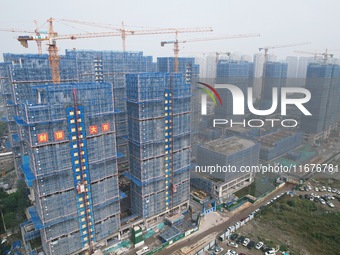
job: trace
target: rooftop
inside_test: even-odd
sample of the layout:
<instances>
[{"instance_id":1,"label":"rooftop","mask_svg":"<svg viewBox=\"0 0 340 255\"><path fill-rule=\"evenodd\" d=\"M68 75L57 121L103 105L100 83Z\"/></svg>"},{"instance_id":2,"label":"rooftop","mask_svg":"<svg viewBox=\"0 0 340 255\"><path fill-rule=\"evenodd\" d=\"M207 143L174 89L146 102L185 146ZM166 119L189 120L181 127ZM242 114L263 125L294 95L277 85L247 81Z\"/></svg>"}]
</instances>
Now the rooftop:
<instances>
[{"instance_id":1,"label":"rooftop","mask_svg":"<svg viewBox=\"0 0 340 255\"><path fill-rule=\"evenodd\" d=\"M260 144L261 142L261 146L270 147L276 146L275 145L275 143L285 138L295 135L295 132L288 131L284 130L286 131L280 131L273 133L271 133L260 138L259 139Z\"/></svg>"},{"instance_id":2,"label":"rooftop","mask_svg":"<svg viewBox=\"0 0 340 255\"><path fill-rule=\"evenodd\" d=\"M202 145L202 147L225 155L230 155L239 151L243 149L246 149L251 147L255 145L255 142L251 140L246 139L234 136L224 139L219 139L207 142Z\"/></svg>"}]
</instances>

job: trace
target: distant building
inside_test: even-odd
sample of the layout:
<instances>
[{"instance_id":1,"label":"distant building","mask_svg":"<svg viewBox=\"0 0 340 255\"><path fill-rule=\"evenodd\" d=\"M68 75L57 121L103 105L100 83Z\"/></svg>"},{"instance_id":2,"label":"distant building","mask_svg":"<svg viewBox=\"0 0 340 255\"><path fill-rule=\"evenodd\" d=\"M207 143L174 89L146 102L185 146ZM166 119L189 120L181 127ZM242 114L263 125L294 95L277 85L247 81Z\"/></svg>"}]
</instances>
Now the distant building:
<instances>
[{"instance_id":1,"label":"distant building","mask_svg":"<svg viewBox=\"0 0 340 255\"><path fill-rule=\"evenodd\" d=\"M248 87L252 87L253 82L254 70L254 65L252 62L248 62L228 60L219 60L217 67L216 80L216 84L231 84L236 86L242 90L246 96ZM237 116L233 115L233 99L231 94L228 90L224 89L217 89L222 99L223 105L217 104L215 107L215 114L216 118L238 120L245 117L243 116Z\"/></svg>"},{"instance_id":2,"label":"distant building","mask_svg":"<svg viewBox=\"0 0 340 255\"><path fill-rule=\"evenodd\" d=\"M202 189L208 192L216 198L224 198L250 184L254 181L255 172L241 172L241 167L250 166L257 166L259 162L260 145L254 140L234 136L228 138L215 140L204 143L198 147L197 167L192 171L191 184L198 189ZM209 167L213 167L220 166L221 168L229 166L233 167L235 171L220 171L216 168L216 172L209 171Z\"/></svg>"},{"instance_id":3,"label":"distant building","mask_svg":"<svg viewBox=\"0 0 340 255\"><path fill-rule=\"evenodd\" d=\"M311 100L304 105L311 112L312 116L303 116L301 120L301 128L304 133L305 131L305 139L312 143L318 143L323 139L327 138L336 127L340 116L340 106L339 102L340 94L340 65L324 64L313 63L308 66L307 73L306 83L305 87L311 92Z\"/></svg>"},{"instance_id":4,"label":"distant building","mask_svg":"<svg viewBox=\"0 0 340 255\"><path fill-rule=\"evenodd\" d=\"M206 73L205 78L212 79L216 78L216 68L217 64L216 59L216 54L211 54L206 57Z\"/></svg>"},{"instance_id":5,"label":"distant building","mask_svg":"<svg viewBox=\"0 0 340 255\"><path fill-rule=\"evenodd\" d=\"M261 78L263 75L264 56L264 54L260 53L259 53L255 54L254 55L254 77L257 78ZM277 57L276 56L272 54L268 54L267 57L267 61L276 61Z\"/></svg>"},{"instance_id":6,"label":"distant building","mask_svg":"<svg viewBox=\"0 0 340 255\"><path fill-rule=\"evenodd\" d=\"M298 66L299 61L298 57L292 56L287 56L286 59L286 63L288 64L287 73L287 78L297 78Z\"/></svg>"},{"instance_id":7,"label":"distant building","mask_svg":"<svg viewBox=\"0 0 340 255\"><path fill-rule=\"evenodd\" d=\"M316 63L319 58L311 57L301 57L299 58L297 74L297 78L300 78L305 79L307 75L307 68L310 63Z\"/></svg>"},{"instance_id":8,"label":"distant building","mask_svg":"<svg viewBox=\"0 0 340 255\"><path fill-rule=\"evenodd\" d=\"M274 87L277 88L278 92L278 96L280 97L280 88L284 87L286 86L287 74L287 70L288 66L287 63L273 62L268 61L266 64L265 73L262 91L261 92L261 108L264 109L268 109L272 106L273 98L273 93L272 91ZM278 105L277 109L280 109L280 106Z\"/></svg>"},{"instance_id":9,"label":"distant building","mask_svg":"<svg viewBox=\"0 0 340 255\"><path fill-rule=\"evenodd\" d=\"M302 141L302 132L295 132L289 131L283 130L285 131L279 131L275 132L259 137L258 140L260 142L261 146L260 154L260 158L266 160L271 160L286 153L287 153L301 145Z\"/></svg>"}]
</instances>

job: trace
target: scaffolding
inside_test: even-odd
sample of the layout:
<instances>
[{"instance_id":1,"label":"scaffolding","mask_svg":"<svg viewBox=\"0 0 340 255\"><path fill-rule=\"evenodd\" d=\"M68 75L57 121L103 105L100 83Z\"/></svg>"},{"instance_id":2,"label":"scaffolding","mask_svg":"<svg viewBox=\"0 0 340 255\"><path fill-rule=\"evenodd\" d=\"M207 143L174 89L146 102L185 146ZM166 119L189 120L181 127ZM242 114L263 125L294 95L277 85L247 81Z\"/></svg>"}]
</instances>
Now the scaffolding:
<instances>
[{"instance_id":1,"label":"scaffolding","mask_svg":"<svg viewBox=\"0 0 340 255\"><path fill-rule=\"evenodd\" d=\"M214 178L226 183L234 180L241 177L247 174L243 171L240 171L241 165L242 167L249 166L254 166L258 165L259 161L260 146L257 141L249 138L244 138L233 136L232 137L210 141L198 146L198 151L197 166L202 170L197 173ZM214 166L225 167L230 165L236 169L233 171L220 171L210 172L207 167Z\"/></svg>"},{"instance_id":2,"label":"scaffolding","mask_svg":"<svg viewBox=\"0 0 340 255\"><path fill-rule=\"evenodd\" d=\"M216 75L216 84L232 84L236 86L241 89L244 94L247 94L247 89L253 85L253 81L254 63L250 62L243 61L225 60L220 60L217 64ZM233 115L233 99L231 94L228 90L224 89L217 89L222 99L223 105L217 104L214 109L215 117L223 119L231 119L235 121L239 121L245 117L242 115L237 116ZM246 111L248 109L245 107Z\"/></svg>"},{"instance_id":3,"label":"scaffolding","mask_svg":"<svg viewBox=\"0 0 340 255\"><path fill-rule=\"evenodd\" d=\"M323 133L328 133L336 125L340 118L338 101L340 96L340 89L339 85L340 79L340 66L331 64L321 64L313 63L308 66L307 73L307 77L305 87L311 92L312 96L305 106L311 112L312 116L302 116L301 129L310 136L323 137ZM314 139L310 142L316 143L318 139Z\"/></svg>"},{"instance_id":4,"label":"scaffolding","mask_svg":"<svg viewBox=\"0 0 340 255\"><path fill-rule=\"evenodd\" d=\"M282 155L287 153L296 148L302 144L302 132L295 132L282 130L272 133L268 134L257 139L261 145L260 158L266 160L271 160Z\"/></svg>"},{"instance_id":5,"label":"scaffolding","mask_svg":"<svg viewBox=\"0 0 340 255\"><path fill-rule=\"evenodd\" d=\"M27 183L34 191L36 217L32 217L32 221L36 228L40 229L43 246L46 253L68 254L84 249L90 249L94 243L109 237L119 229L120 225L119 213L120 214L115 125L112 83L69 83L57 85L53 84L39 85L31 85L30 92L25 95L26 99L18 103L18 115L13 118L20 129L20 138L26 149L21 166ZM18 96L30 89L26 86L18 86Z\"/></svg>"},{"instance_id":6,"label":"scaffolding","mask_svg":"<svg viewBox=\"0 0 340 255\"><path fill-rule=\"evenodd\" d=\"M200 113L200 96L197 86L191 86L191 105L186 104L185 99L181 99L184 101L174 99L174 105L181 105L181 107L186 107L190 108L191 114L190 113L191 133L191 142L192 150L191 148L192 157L196 157L196 150L194 150L198 142L198 138ZM195 63L195 58L189 58L179 57L178 60L178 73L182 74L183 80L188 84L194 84L198 81L199 73L199 65ZM174 72L174 57L158 57L157 60L157 72ZM175 114L175 108L174 111Z\"/></svg>"},{"instance_id":7,"label":"scaffolding","mask_svg":"<svg viewBox=\"0 0 340 255\"><path fill-rule=\"evenodd\" d=\"M127 175L131 180L132 211L146 219L168 211L189 199L190 134L190 99L191 91L190 84L183 83L182 74L156 73L127 74L127 101L129 130L130 171Z\"/></svg>"}]
</instances>

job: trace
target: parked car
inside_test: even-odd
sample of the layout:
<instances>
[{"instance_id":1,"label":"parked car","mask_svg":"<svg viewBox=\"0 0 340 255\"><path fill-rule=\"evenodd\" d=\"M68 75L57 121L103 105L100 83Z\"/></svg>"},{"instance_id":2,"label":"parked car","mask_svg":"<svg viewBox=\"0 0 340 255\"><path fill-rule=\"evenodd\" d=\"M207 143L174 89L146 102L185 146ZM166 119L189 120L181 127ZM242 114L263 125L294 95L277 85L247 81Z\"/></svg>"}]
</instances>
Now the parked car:
<instances>
[{"instance_id":1,"label":"parked car","mask_svg":"<svg viewBox=\"0 0 340 255\"><path fill-rule=\"evenodd\" d=\"M217 254L221 253L224 249L222 247L218 246L216 246L214 252L216 254Z\"/></svg>"},{"instance_id":2,"label":"parked car","mask_svg":"<svg viewBox=\"0 0 340 255\"><path fill-rule=\"evenodd\" d=\"M255 245L255 242L254 241L250 241L247 246L247 248L251 250Z\"/></svg>"},{"instance_id":3,"label":"parked car","mask_svg":"<svg viewBox=\"0 0 340 255\"><path fill-rule=\"evenodd\" d=\"M228 245L235 248L238 248L238 244L234 242L229 242Z\"/></svg>"},{"instance_id":4,"label":"parked car","mask_svg":"<svg viewBox=\"0 0 340 255\"><path fill-rule=\"evenodd\" d=\"M229 239L231 240L235 240L238 236L239 235L235 233L231 235Z\"/></svg>"},{"instance_id":5,"label":"parked car","mask_svg":"<svg viewBox=\"0 0 340 255\"><path fill-rule=\"evenodd\" d=\"M272 249L266 252L265 251L265 255L275 255L276 253L274 249Z\"/></svg>"},{"instance_id":6,"label":"parked car","mask_svg":"<svg viewBox=\"0 0 340 255\"><path fill-rule=\"evenodd\" d=\"M336 193L337 191L336 187L335 189L334 187L332 190L333 193Z\"/></svg>"},{"instance_id":7,"label":"parked car","mask_svg":"<svg viewBox=\"0 0 340 255\"><path fill-rule=\"evenodd\" d=\"M243 246L247 246L250 241L250 239L249 238L245 238L243 242Z\"/></svg>"},{"instance_id":8,"label":"parked car","mask_svg":"<svg viewBox=\"0 0 340 255\"><path fill-rule=\"evenodd\" d=\"M334 204L332 202L328 201L327 204L329 206L332 208L334 208Z\"/></svg>"},{"instance_id":9,"label":"parked car","mask_svg":"<svg viewBox=\"0 0 340 255\"><path fill-rule=\"evenodd\" d=\"M245 238L244 236L242 236L238 237L238 239L236 241L237 245L238 244L244 243L243 242Z\"/></svg>"},{"instance_id":10,"label":"parked car","mask_svg":"<svg viewBox=\"0 0 340 255\"><path fill-rule=\"evenodd\" d=\"M332 191L331 187L328 187L327 190L328 192L332 192Z\"/></svg>"},{"instance_id":11,"label":"parked car","mask_svg":"<svg viewBox=\"0 0 340 255\"><path fill-rule=\"evenodd\" d=\"M232 250L228 250L226 254L225 252L225 255L238 255L236 251Z\"/></svg>"},{"instance_id":12,"label":"parked car","mask_svg":"<svg viewBox=\"0 0 340 255\"><path fill-rule=\"evenodd\" d=\"M318 192L319 192L319 188L317 187L315 187L315 191Z\"/></svg>"},{"instance_id":13,"label":"parked car","mask_svg":"<svg viewBox=\"0 0 340 255\"><path fill-rule=\"evenodd\" d=\"M306 193L304 196L305 199L308 199L309 197L308 193L307 195Z\"/></svg>"},{"instance_id":14,"label":"parked car","mask_svg":"<svg viewBox=\"0 0 340 255\"><path fill-rule=\"evenodd\" d=\"M261 249L264 244L264 243L260 241L260 242L257 243L255 247L255 248L259 250L260 249Z\"/></svg>"},{"instance_id":15,"label":"parked car","mask_svg":"<svg viewBox=\"0 0 340 255\"><path fill-rule=\"evenodd\" d=\"M272 248L268 246L264 245L263 246L261 249L263 252L268 252L266 251L272 250Z\"/></svg>"}]
</instances>

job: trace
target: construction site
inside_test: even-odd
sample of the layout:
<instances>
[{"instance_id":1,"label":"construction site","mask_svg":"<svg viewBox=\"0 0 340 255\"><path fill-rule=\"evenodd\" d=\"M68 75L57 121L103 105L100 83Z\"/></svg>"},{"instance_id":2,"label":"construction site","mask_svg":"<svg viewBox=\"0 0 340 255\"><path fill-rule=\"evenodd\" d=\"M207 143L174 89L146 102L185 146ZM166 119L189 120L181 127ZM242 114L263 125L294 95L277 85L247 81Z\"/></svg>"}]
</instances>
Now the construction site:
<instances>
[{"instance_id":1,"label":"construction site","mask_svg":"<svg viewBox=\"0 0 340 255\"><path fill-rule=\"evenodd\" d=\"M259 143L254 140L233 136L231 137L210 141L198 146L197 159L196 168L191 171L191 185L197 189L202 189L215 198L222 199L229 199L233 193L254 182L255 172L240 172L240 166L247 166L258 165L259 159L260 147ZM232 166L234 169L223 169L228 166ZM215 166L214 171L210 170Z\"/></svg>"},{"instance_id":2,"label":"construction site","mask_svg":"<svg viewBox=\"0 0 340 255\"><path fill-rule=\"evenodd\" d=\"M245 94L254 85L255 61L243 56L236 60L231 59L231 52L214 52L214 74L211 78L212 86L205 84L218 97L220 105L210 90L204 90L199 78L201 69L197 59L192 57L179 57L179 53L187 43L238 38L256 37L260 34L245 34L199 38L179 39L179 34L211 32L213 28L152 28L126 29L123 24L118 28L114 25L82 21L50 18L44 23L48 26L45 32L37 25L36 29L16 38L23 47L27 48L33 42L37 44L38 54L24 54L4 53L0 69L0 89L5 110L2 120L8 124L8 147L14 160L16 178L25 180L29 191L30 205L25 212L27 219L19 225L26 255L35 255L75 255L136 253L144 244L145 254L151 255L199 230L201 217L217 210L229 210L228 204L234 204L236 192L255 183L255 171L240 171L241 167L259 166L260 160L267 162L305 159L304 153L292 152L302 145L303 133L295 129L289 131L265 127L213 127L207 124L214 114L222 118L230 117L237 121L245 116L234 114L232 96L226 89L215 92L213 83L235 84ZM262 88L257 105L270 105L272 87L285 87L288 64L270 61L267 54L269 49L302 45L307 43L261 47L259 51L264 51L264 60L261 65L262 79ZM174 38L158 43L159 47L173 46L171 57L152 57L140 51L126 51L126 37L141 35L149 37L156 35L166 35ZM96 39L120 36L122 40L122 50L80 50L73 48L62 51L57 47L60 41L92 38ZM336 127L336 122L329 117L333 114L337 115L338 105L333 97L328 106L314 102L325 113L315 130L308 124L311 119L304 119L303 127L307 133L330 132ZM110 28L109 32L87 32L62 35L56 32L54 28L55 21L106 28ZM210 96L209 116L204 116L200 109L202 92ZM329 89L329 93L340 95L334 84L323 84ZM46 43L48 54L43 54L42 43ZM233 168L229 171L217 171L228 166ZM220 59L221 54L227 54L227 59ZM315 90L314 84L306 84ZM249 118L248 108L244 113ZM326 100L325 96L316 100Z\"/></svg>"},{"instance_id":3,"label":"construction site","mask_svg":"<svg viewBox=\"0 0 340 255\"><path fill-rule=\"evenodd\" d=\"M53 31L53 19L49 19L49 33L47 37L18 36L18 40L26 48L29 41L36 41L40 52L42 40L48 40L48 54L4 54L4 61L1 65L1 92L6 105L6 113L2 120L7 122L9 127L9 142L13 152L17 175L23 177L30 190L31 207L27 209L27 221L20 225L27 255L37 253L36 247L30 247L30 241L41 237L42 251L46 254L91 254L100 247L106 247L129 237L131 228L141 225L145 229L163 221L166 216L177 217L188 210L189 202L191 146L191 117L195 112L197 121L198 105L191 111L193 89L190 81L200 73L193 58L159 58L156 63L151 56L144 56L142 52L114 51L66 50L64 55L59 55L56 40L72 38L57 36ZM145 33L170 33L195 32L195 29L159 30ZM118 36L120 33L110 33L109 36ZM163 235L175 238L170 233ZM90 36L85 34L81 39Z\"/></svg>"}]
</instances>

